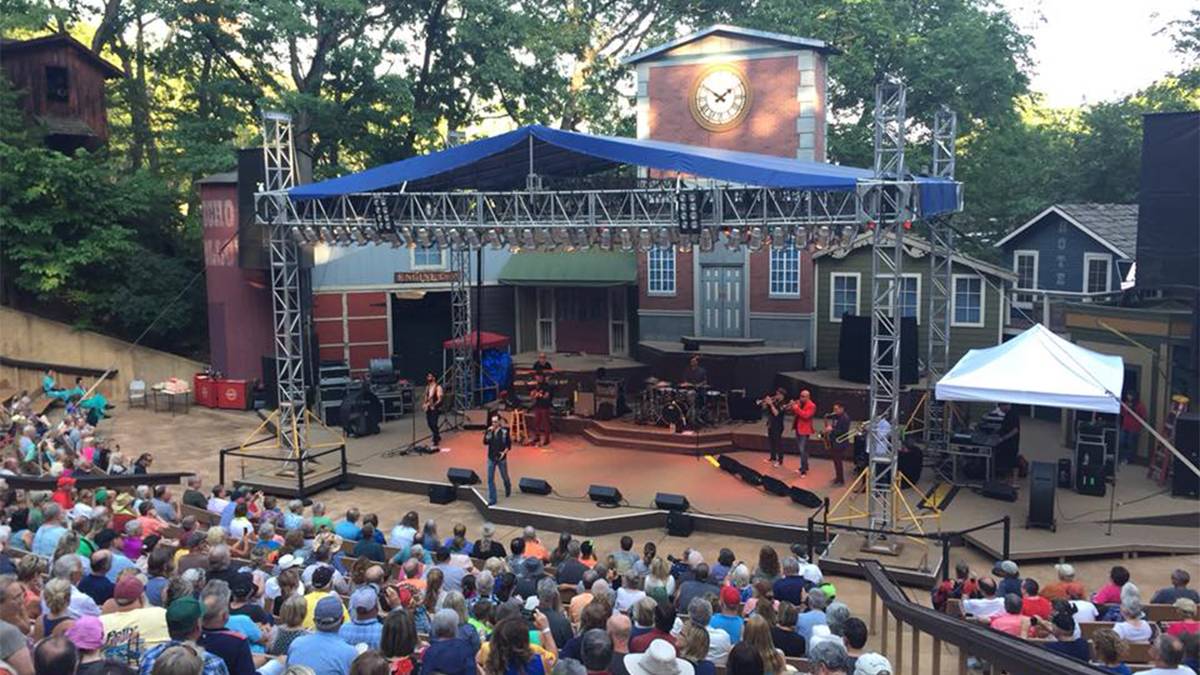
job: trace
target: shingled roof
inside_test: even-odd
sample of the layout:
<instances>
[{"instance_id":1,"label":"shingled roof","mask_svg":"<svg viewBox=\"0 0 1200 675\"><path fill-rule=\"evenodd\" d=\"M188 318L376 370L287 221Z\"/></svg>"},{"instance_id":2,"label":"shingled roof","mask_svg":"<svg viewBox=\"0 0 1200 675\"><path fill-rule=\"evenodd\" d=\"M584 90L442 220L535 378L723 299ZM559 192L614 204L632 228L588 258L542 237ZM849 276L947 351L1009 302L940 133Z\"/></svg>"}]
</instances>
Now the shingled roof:
<instances>
[{"instance_id":1,"label":"shingled roof","mask_svg":"<svg viewBox=\"0 0 1200 675\"><path fill-rule=\"evenodd\" d=\"M1134 259L1136 254L1138 215L1138 204L1129 204L1075 203L1077 204L1055 204L1011 232L994 245L998 248L1039 221L1052 210L1061 216L1120 256L1126 259Z\"/></svg>"}]
</instances>

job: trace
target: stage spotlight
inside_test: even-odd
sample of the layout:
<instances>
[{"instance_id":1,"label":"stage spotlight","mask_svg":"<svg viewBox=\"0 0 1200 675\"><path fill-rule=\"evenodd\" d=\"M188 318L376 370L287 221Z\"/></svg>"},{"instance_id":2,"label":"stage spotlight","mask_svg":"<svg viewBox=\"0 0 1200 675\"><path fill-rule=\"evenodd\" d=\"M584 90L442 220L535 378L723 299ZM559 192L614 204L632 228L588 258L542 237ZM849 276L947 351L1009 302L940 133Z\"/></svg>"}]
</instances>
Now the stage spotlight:
<instances>
[{"instance_id":1,"label":"stage spotlight","mask_svg":"<svg viewBox=\"0 0 1200 675\"><path fill-rule=\"evenodd\" d=\"M847 225L842 228L841 239L840 245L844 248L848 248L852 245L856 230L853 226Z\"/></svg>"},{"instance_id":2,"label":"stage spotlight","mask_svg":"<svg viewBox=\"0 0 1200 675\"><path fill-rule=\"evenodd\" d=\"M643 227L638 229L638 250L644 253L649 252L654 246L650 229Z\"/></svg>"},{"instance_id":3,"label":"stage spotlight","mask_svg":"<svg viewBox=\"0 0 1200 675\"><path fill-rule=\"evenodd\" d=\"M748 246L751 252L757 252L762 249L764 241L764 236L763 229L757 226L750 229L750 233Z\"/></svg>"},{"instance_id":4,"label":"stage spotlight","mask_svg":"<svg viewBox=\"0 0 1200 675\"><path fill-rule=\"evenodd\" d=\"M664 227L659 227L656 233L655 242L658 248L662 249L666 249L670 248L672 244L671 237L671 229Z\"/></svg>"},{"instance_id":5,"label":"stage spotlight","mask_svg":"<svg viewBox=\"0 0 1200 675\"><path fill-rule=\"evenodd\" d=\"M743 235L742 231L738 228L729 228L726 234L725 244L728 250L732 252L737 252L741 250Z\"/></svg>"},{"instance_id":6,"label":"stage spotlight","mask_svg":"<svg viewBox=\"0 0 1200 675\"><path fill-rule=\"evenodd\" d=\"M468 228L465 233L465 240L468 246L473 249L481 248L481 240L478 232L472 228Z\"/></svg>"},{"instance_id":7,"label":"stage spotlight","mask_svg":"<svg viewBox=\"0 0 1200 675\"><path fill-rule=\"evenodd\" d=\"M480 478L474 470L465 468L455 467L451 467L447 473L447 480L454 485L475 485L481 482Z\"/></svg>"},{"instance_id":8,"label":"stage spotlight","mask_svg":"<svg viewBox=\"0 0 1200 675\"><path fill-rule=\"evenodd\" d=\"M433 228L433 234L434 240L438 249L443 251L448 248L447 231L443 228Z\"/></svg>"},{"instance_id":9,"label":"stage spotlight","mask_svg":"<svg viewBox=\"0 0 1200 675\"><path fill-rule=\"evenodd\" d=\"M602 250L607 251L611 251L613 248L613 237L611 228L605 227L600 229L599 236L599 245Z\"/></svg>"},{"instance_id":10,"label":"stage spotlight","mask_svg":"<svg viewBox=\"0 0 1200 675\"><path fill-rule=\"evenodd\" d=\"M705 227L701 231L699 238L699 245L701 252L711 252L715 246L715 239L713 229L709 227Z\"/></svg>"},{"instance_id":11,"label":"stage spotlight","mask_svg":"<svg viewBox=\"0 0 1200 675\"><path fill-rule=\"evenodd\" d=\"M632 233L628 227L622 227L619 231L619 238L622 251L627 252L633 252L635 247Z\"/></svg>"},{"instance_id":12,"label":"stage spotlight","mask_svg":"<svg viewBox=\"0 0 1200 675\"><path fill-rule=\"evenodd\" d=\"M484 237L486 244L494 250L498 250L503 248L503 244L500 231L494 227L485 232Z\"/></svg>"},{"instance_id":13,"label":"stage spotlight","mask_svg":"<svg viewBox=\"0 0 1200 675\"><path fill-rule=\"evenodd\" d=\"M772 229L771 242L771 246L776 250L781 250L786 247L787 241L786 232L785 227L777 226Z\"/></svg>"},{"instance_id":14,"label":"stage spotlight","mask_svg":"<svg viewBox=\"0 0 1200 675\"><path fill-rule=\"evenodd\" d=\"M694 244L693 239L696 235L681 235L678 242L675 246L677 251L681 253L691 253Z\"/></svg>"},{"instance_id":15,"label":"stage spotlight","mask_svg":"<svg viewBox=\"0 0 1200 675\"><path fill-rule=\"evenodd\" d=\"M655 500L655 508L662 510L675 511L685 511L690 508L690 504L686 496L677 494L665 493L656 493Z\"/></svg>"},{"instance_id":16,"label":"stage spotlight","mask_svg":"<svg viewBox=\"0 0 1200 675\"><path fill-rule=\"evenodd\" d=\"M290 231L292 239L295 243L300 244L306 243L304 238L304 234L302 230L298 228L292 228Z\"/></svg>"},{"instance_id":17,"label":"stage spotlight","mask_svg":"<svg viewBox=\"0 0 1200 675\"><path fill-rule=\"evenodd\" d=\"M761 478L762 487L769 493L779 496L788 496L789 492L788 485L782 481L768 475L763 475Z\"/></svg>"},{"instance_id":18,"label":"stage spotlight","mask_svg":"<svg viewBox=\"0 0 1200 675\"><path fill-rule=\"evenodd\" d=\"M519 490L523 493L529 494L546 495L551 494L552 489L547 481L538 478L522 477L519 482Z\"/></svg>"},{"instance_id":19,"label":"stage spotlight","mask_svg":"<svg viewBox=\"0 0 1200 675\"><path fill-rule=\"evenodd\" d=\"M521 231L520 240L520 244L522 247L531 251L536 250L537 246L537 241L534 233L531 228L525 228Z\"/></svg>"},{"instance_id":20,"label":"stage spotlight","mask_svg":"<svg viewBox=\"0 0 1200 675\"><path fill-rule=\"evenodd\" d=\"M362 229L357 227L350 230L351 238L356 245L361 246L365 245L367 243L367 238Z\"/></svg>"},{"instance_id":21,"label":"stage spotlight","mask_svg":"<svg viewBox=\"0 0 1200 675\"><path fill-rule=\"evenodd\" d=\"M741 467L741 463L729 456L725 455L718 455L718 465L720 469L729 473L734 474L738 473Z\"/></svg>"},{"instance_id":22,"label":"stage spotlight","mask_svg":"<svg viewBox=\"0 0 1200 675\"><path fill-rule=\"evenodd\" d=\"M829 226L821 225L817 231L816 243L818 248L828 248L832 238L832 232Z\"/></svg>"},{"instance_id":23,"label":"stage spotlight","mask_svg":"<svg viewBox=\"0 0 1200 675\"><path fill-rule=\"evenodd\" d=\"M411 227L406 226L398 228L396 234L398 246L409 246L413 241L413 231Z\"/></svg>"},{"instance_id":24,"label":"stage spotlight","mask_svg":"<svg viewBox=\"0 0 1200 675\"><path fill-rule=\"evenodd\" d=\"M417 245L422 248L428 248L432 245L431 234L428 228L421 227L416 230L415 239Z\"/></svg>"},{"instance_id":25,"label":"stage spotlight","mask_svg":"<svg viewBox=\"0 0 1200 675\"><path fill-rule=\"evenodd\" d=\"M588 491L588 495L591 500L599 505L618 506L623 501L623 496L617 488L611 486L597 485L591 485Z\"/></svg>"},{"instance_id":26,"label":"stage spotlight","mask_svg":"<svg viewBox=\"0 0 1200 675\"><path fill-rule=\"evenodd\" d=\"M462 235L457 229L451 229L447 235L447 239L450 249L456 251L463 250L465 244L463 240Z\"/></svg>"},{"instance_id":27,"label":"stage spotlight","mask_svg":"<svg viewBox=\"0 0 1200 675\"><path fill-rule=\"evenodd\" d=\"M809 232L805 226L798 226L794 229L792 243L794 247L803 249L809 247Z\"/></svg>"}]
</instances>

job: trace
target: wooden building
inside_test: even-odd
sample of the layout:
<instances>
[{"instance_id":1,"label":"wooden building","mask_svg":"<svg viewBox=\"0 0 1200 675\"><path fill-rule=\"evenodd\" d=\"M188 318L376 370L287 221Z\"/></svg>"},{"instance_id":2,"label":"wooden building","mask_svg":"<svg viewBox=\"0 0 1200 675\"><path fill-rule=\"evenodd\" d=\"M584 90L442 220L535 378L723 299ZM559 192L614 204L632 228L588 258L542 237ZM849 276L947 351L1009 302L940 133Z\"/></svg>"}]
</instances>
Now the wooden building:
<instances>
[{"instance_id":1,"label":"wooden building","mask_svg":"<svg viewBox=\"0 0 1200 675\"><path fill-rule=\"evenodd\" d=\"M70 153L81 146L93 150L107 142L109 135L105 94L107 80L123 77L122 71L98 56L77 40L65 34L56 34L22 41L0 40L0 66L12 85L23 92L19 103L29 121L44 128L46 146Z\"/></svg>"}]
</instances>

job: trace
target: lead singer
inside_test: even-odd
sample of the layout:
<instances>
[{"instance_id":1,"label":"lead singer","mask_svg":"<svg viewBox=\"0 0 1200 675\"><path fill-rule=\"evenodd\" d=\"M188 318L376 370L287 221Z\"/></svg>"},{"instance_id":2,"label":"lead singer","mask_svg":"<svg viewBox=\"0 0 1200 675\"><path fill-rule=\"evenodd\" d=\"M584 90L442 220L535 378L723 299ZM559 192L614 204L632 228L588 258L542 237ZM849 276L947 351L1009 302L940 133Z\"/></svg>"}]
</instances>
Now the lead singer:
<instances>
[{"instance_id":1,"label":"lead singer","mask_svg":"<svg viewBox=\"0 0 1200 675\"><path fill-rule=\"evenodd\" d=\"M511 496L511 483L507 468L507 455L511 448L511 436L507 427L503 425L501 416L497 413L493 415L490 426L485 432L483 441L487 451L487 472L488 506L494 506L497 502L497 495L495 483L495 473L498 468L504 485L506 498Z\"/></svg>"}]
</instances>

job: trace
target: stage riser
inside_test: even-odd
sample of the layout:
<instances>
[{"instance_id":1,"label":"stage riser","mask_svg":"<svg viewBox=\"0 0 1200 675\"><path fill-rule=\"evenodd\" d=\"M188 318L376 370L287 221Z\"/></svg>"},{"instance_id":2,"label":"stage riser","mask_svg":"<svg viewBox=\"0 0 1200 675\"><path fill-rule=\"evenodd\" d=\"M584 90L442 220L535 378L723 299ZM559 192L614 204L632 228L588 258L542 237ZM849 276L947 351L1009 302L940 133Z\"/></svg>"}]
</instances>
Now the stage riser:
<instances>
[{"instance_id":1,"label":"stage riser","mask_svg":"<svg viewBox=\"0 0 1200 675\"><path fill-rule=\"evenodd\" d=\"M653 439L639 440L630 438L614 437L598 434L591 430L584 430L583 437L593 444L610 447L618 447L656 452L666 452L695 455L718 454L735 449L731 442L695 444L695 442L684 444L676 442ZM689 438L684 435L683 439Z\"/></svg>"},{"instance_id":2,"label":"stage riser","mask_svg":"<svg viewBox=\"0 0 1200 675\"><path fill-rule=\"evenodd\" d=\"M840 401L844 404L847 413L852 420L864 420L868 418L869 392L866 386L855 383L846 382L844 386L832 386L828 384L811 381L801 375L781 374L777 377L777 385L785 388L791 398L797 396L801 390L808 390L818 407L818 414L823 415L831 411L834 402ZM901 414L905 419L914 410L925 391L911 386L901 390Z\"/></svg>"},{"instance_id":3,"label":"stage riser","mask_svg":"<svg viewBox=\"0 0 1200 675\"><path fill-rule=\"evenodd\" d=\"M748 395L757 398L774 387L777 372L805 369L806 354L802 351L792 348L780 348L777 353L734 354L729 353L687 352L680 349L665 352L641 342L638 347L638 361L650 364L653 376L670 381L679 381L692 356L700 356L703 366L707 371L710 385L723 390L734 389L745 389Z\"/></svg>"},{"instance_id":4,"label":"stage riser","mask_svg":"<svg viewBox=\"0 0 1200 675\"><path fill-rule=\"evenodd\" d=\"M742 450L768 452L769 445L764 428L753 424L738 424L711 431L702 431L699 435L685 434L676 434L657 426L639 426L624 422L610 422L574 417L563 417L555 421L556 432L580 435L594 445L690 455L714 455ZM798 455L795 435L788 430L783 439L783 451L785 455ZM823 443L813 438L808 446L811 457L821 458L829 456Z\"/></svg>"}]
</instances>

